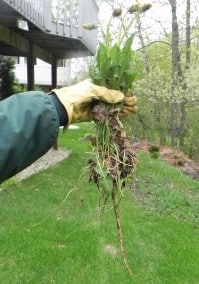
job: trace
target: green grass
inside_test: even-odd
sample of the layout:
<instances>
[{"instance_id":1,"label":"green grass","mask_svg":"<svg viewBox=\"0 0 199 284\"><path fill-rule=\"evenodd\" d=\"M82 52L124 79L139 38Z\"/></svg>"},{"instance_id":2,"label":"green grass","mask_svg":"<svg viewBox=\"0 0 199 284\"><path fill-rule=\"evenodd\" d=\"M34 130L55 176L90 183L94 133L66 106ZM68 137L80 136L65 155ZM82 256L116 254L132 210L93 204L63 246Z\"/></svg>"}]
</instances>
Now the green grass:
<instances>
[{"instance_id":1,"label":"green grass","mask_svg":"<svg viewBox=\"0 0 199 284\"><path fill-rule=\"evenodd\" d=\"M59 164L20 183L16 183L14 178L0 186L0 245L0 283L5 284L47 283L92 284L113 284L117 283L142 284L165 284L199 284L199 215L198 203L199 195L199 182L192 180L184 175L178 170L157 159L153 159L148 155L141 153L137 155L139 160L133 192L126 190L120 207L126 251L130 266L133 271L133 279L128 274L117 250L118 246L117 232L113 212L110 204L108 203L102 223L98 216L98 194L96 188L87 182L87 177L82 170L85 166L89 155L90 145L82 139L85 132L92 132L92 124L81 124L80 130L69 130L64 134L60 134L59 144L72 150L70 157ZM107 250L107 246L111 247L112 251Z\"/></svg>"}]
</instances>

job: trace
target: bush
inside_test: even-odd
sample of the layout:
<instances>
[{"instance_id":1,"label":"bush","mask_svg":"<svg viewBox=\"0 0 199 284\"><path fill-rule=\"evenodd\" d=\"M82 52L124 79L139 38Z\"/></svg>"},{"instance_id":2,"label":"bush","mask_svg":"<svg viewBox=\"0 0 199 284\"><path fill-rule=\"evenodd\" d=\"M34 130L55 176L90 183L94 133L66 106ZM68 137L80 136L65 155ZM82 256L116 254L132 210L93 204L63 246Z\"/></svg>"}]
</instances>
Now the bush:
<instances>
[{"instance_id":1,"label":"bush","mask_svg":"<svg viewBox=\"0 0 199 284\"><path fill-rule=\"evenodd\" d=\"M155 145L151 145L149 149L150 155L152 158L157 159L159 156L159 147Z\"/></svg>"},{"instance_id":2,"label":"bush","mask_svg":"<svg viewBox=\"0 0 199 284\"><path fill-rule=\"evenodd\" d=\"M8 97L14 93L14 88L15 76L14 71L13 71L15 67L15 63L12 59L1 56L0 57L0 99L4 99L7 97Z\"/></svg>"}]
</instances>

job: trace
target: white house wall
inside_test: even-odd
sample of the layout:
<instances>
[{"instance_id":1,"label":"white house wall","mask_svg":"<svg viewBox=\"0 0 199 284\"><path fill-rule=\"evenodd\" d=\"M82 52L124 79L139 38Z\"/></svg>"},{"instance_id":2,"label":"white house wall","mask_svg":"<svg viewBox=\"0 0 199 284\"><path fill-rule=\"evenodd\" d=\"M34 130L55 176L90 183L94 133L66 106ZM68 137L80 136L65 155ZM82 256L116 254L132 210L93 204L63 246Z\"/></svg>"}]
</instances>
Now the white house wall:
<instances>
[{"instance_id":1,"label":"white house wall","mask_svg":"<svg viewBox=\"0 0 199 284\"><path fill-rule=\"evenodd\" d=\"M51 79L51 65L47 64L42 64L44 65L35 65L34 68L35 84L38 85L52 86ZM64 86L70 81L71 75L71 68L69 63L66 67L58 67L57 70L57 82L58 86ZM22 84L27 84L27 65L25 64L21 64L21 63L15 65L15 75L18 82Z\"/></svg>"}]
</instances>

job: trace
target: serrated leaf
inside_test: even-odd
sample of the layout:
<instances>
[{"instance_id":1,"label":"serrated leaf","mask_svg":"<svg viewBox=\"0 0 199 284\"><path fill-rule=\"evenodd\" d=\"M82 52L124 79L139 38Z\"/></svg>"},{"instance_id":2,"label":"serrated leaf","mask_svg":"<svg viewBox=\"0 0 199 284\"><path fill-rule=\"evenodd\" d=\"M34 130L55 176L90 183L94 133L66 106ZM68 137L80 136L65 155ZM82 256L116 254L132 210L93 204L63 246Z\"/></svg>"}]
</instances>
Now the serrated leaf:
<instances>
[{"instance_id":1,"label":"serrated leaf","mask_svg":"<svg viewBox=\"0 0 199 284\"><path fill-rule=\"evenodd\" d=\"M126 42L123 48L121 53L122 55L122 61L121 63L124 69L125 69L129 68L131 63L132 51L131 46L132 48L133 37L129 37Z\"/></svg>"},{"instance_id":2,"label":"serrated leaf","mask_svg":"<svg viewBox=\"0 0 199 284\"><path fill-rule=\"evenodd\" d=\"M120 55L121 50L119 48L117 44L116 44L111 48L110 53L111 60L114 66L115 63L118 63L118 58L119 60L121 53Z\"/></svg>"}]
</instances>

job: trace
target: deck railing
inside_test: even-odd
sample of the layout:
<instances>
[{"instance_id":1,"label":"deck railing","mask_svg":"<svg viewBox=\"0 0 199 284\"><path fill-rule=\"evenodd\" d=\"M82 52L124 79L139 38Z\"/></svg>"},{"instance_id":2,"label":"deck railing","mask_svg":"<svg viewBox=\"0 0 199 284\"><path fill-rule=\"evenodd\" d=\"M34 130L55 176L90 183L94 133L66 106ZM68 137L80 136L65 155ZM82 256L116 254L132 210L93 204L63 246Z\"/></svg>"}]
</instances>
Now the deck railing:
<instances>
[{"instance_id":1,"label":"deck railing","mask_svg":"<svg viewBox=\"0 0 199 284\"><path fill-rule=\"evenodd\" d=\"M30 21L42 30L49 33L67 37L78 38L82 38L85 43L92 47L92 48L96 46L96 31L87 32L83 31L82 27L83 23L85 23L97 21L98 8L96 4L95 0L2 0L10 6L20 13L23 17Z\"/></svg>"},{"instance_id":2,"label":"deck railing","mask_svg":"<svg viewBox=\"0 0 199 284\"><path fill-rule=\"evenodd\" d=\"M33 23L41 29L44 30L49 30L49 29L51 25L51 0L2 0L5 2L10 6L16 10L18 12L25 18Z\"/></svg>"}]
</instances>

